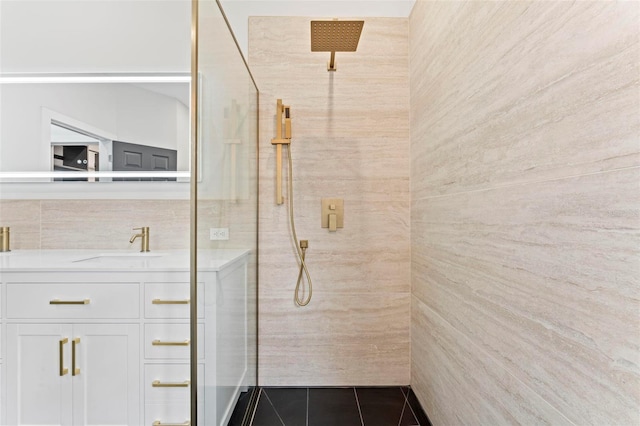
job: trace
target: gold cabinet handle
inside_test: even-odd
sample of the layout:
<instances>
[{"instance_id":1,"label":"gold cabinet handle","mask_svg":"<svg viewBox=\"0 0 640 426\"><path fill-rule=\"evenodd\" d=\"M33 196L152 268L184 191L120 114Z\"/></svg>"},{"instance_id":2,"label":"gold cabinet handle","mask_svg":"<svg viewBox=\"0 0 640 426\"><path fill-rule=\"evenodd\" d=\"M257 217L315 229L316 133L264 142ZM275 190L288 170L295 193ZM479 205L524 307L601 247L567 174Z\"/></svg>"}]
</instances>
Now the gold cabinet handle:
<instances>
[{"instance_id":1,"label":"gold cabinet handle","mask_svg":"<svg viewBox=\"0 0 640 426\"><path fill-rule=\"evenodd\" d=\"M160 305L169 304L174 304L178 305L185 304L189 304L190 300L189 299L181 300L170 300L152 299L152 304Z\"/></svg>"},{"instance_id":2,"label":"gold cabinet handle","mask_svg":"<svg viewBox=\"0 0 640 426\"><path fill-rule=\"evenodd\" d=\"M182 423L163 423L159 420L157 420L152 423L153 426L190 426L191 424L191 422L190 421L186 421Z\"/></svg>"},{"instance_id":3,"label":"gold cabinet handle","mask_svg":"<svg viewBox=\"0 0 640 426\"><path fill-rule=\"evenodd\" d=\"M181 382L173 383L175 382L165 382L165 383L158 381L160 380L156 380L152 382L152 387L174 388L181 387L189 387L190 381L188 380Z\"/></svg>"},{"instance_id":4,"label":"gold cabinet handle","mask_svg":"<svg viewBox=\"0 0 640 426\"><path fill-rule=\"evenodd\" d=\"M66 300L52 299L54 300L50 300L49 304L52 305L86 305L90 303L90 299L78 300Z\"/></svg>"},{"instance_id":5,"label":"gold cabinet handle","mask_svg":"<svg viewBox=\"0 0 640 426\"><path fill-rule=\"evenodd\" d=\"M68 343L68 338L64 338L59 340L59 375L62 376L66 375L68 373L68 369L64 367L64 344Z\"/></svg>"},{"instance_id":6,"label":"gold cabinet handle","mask_svg":"<svg viewBox=\"0 0 640 426\"><path fill-rule=\"evenodd\" d=\"M190 341L187 339L188 340L180 341L167 341L153 340L152 343L153 346L188 346Z\"/></svg>"},{"instance_id":7,"label":"gold cabinet handle","mask_svg":"<svg viewBox=\"0 0 640 426\"><path fill-rule=\"evenodd\" d=\"M80 343L80 338L76 338L72 340L72 376L76 376L80 374L80 368L76 368L76 345Z\"/></svg>"}]
</instances>

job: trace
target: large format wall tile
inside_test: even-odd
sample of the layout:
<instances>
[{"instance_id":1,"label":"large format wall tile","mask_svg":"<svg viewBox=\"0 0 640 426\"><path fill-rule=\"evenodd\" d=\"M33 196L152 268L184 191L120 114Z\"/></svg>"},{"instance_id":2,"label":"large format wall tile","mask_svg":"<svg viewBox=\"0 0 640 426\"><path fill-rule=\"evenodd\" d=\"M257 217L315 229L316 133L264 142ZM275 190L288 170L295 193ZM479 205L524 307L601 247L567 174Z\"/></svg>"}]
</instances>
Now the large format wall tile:
<instances>
[{"instance_id":1,"label":"large format wall tile","mask_svg":"<svg viewBox=\"0 0 640 426\"><path fill-rule=\"evenodd\" d=\"M128 241L135 232L132 228L150 226L150 250L185 249L189 248L189 201L179 200L42 200L42 249L112 249L133 250L141 244L136 240L132 246Z\"/></svg>"},{"instance_id":2,"label":"large format wall tile","mask_svg":"<svg viewBox=\"0 0 640 426\"><path fill-rule=\"evenodd\" d=\"M634 187L640 180L640 168L530 185L524 191L502 188L419 201L414 207L414 223L419 230L414 235L413 260L414 295L499 361L502 366L578 424L592 422L630 424L637 420L640 401L640 356L638 344L638 317L640 310L640 239L635 228L640 220L637 208L640 194Z\"/></svg>"},{"instance_id":3,"label":"large format wall tile","mask_svg":"<svg viewBox=\"0 0 640 426\"><path fill-rule=\"evenodd\" d=\"M151 250L189 249L189 237L190 204L188 200L1 200L0 205L0 226L11 226L12 249L106 249L135 250L140 246L137 241L133 246L128 243L135 227L150 226ZM202 249L246 248L256 246L256 224L257 216L255 202L250 200L201 200L198 209L198 247ZM225 241L210 241L209 228L229 228L230 239Z\"/></svg>"},{"instance_id":4,"label":"large format wall tile","mask_svg":"<svg viewBox=\"0 0 640 426\"><path fill-rule=\"evenodd\" d=\"M412 358L413 392L423 393L425 384L436 389L424 403L432 424L485 425L514 424L533 425L571 425L571 422L539 396L505 370L489 356L476 346L473 341L455 329L436 313L418 299L412 298L412 333L422 337L414 341Z\"/></svg>"},{"instance_id":5,"label":"large format wall tile","mask_svg":"<svg viewBox=\"0 0 640 426\"><path fill-rule=\"evenodd\" d=\"M563 424L640 424L640 166L640 58L639 3L632 2L443 2L418 1L410 17L412 257L412 386L436 424Z\"/></svg>"},{"instance_id":6,"label":"large format wall tile","mask_svg":"<svg viewBox=\"0 0 640 426\"><path fill-rule=\"evenodd\" d=\"M324 293L317 294L313 302L305 308L294 307L292 291L279 291L260 298L260 348L286 348L286 350L260 350L259 362L260 380L276 385L307 386L399 385L409 380L409 312L409 294L387 293L351 295Z\"/></svg>"},{"instance_id":7,"label":"large format wall tile","mask_svg":"<svg viewBox=\"0 0 640 426\"><path fill-rule=\"evenodd\" d=\"M40 207L40 202L37 200L0 200L0 227L10 227L10 245L12 250L36 249L40 249L40 220L41 216Z\"/></svg>"},{"instance_id":8,"label":"large format wall tile","mask_svg":"<svg viewBox=\"0 0 640 426\"><path fill-rule=\"evenodd\" d=\"M338 72L326 71L329 53L310 52L310 17L250 17L249 62L260 91L260 332L260 381L262 385L364 385L401 384L409 380L409 296L410 287L409 182L409 120L407 19L367 18L357 52L336 54ZM299 270L290 233L287 205L275 206L275 147L269 142L275 135L275 107L277 97L291 107L293 175L295 219L299 239L308 239L307 263L314 283L314 295L310 305L304 308L296 308L292 298ZM323 197L344 198L346 227L333 234L320 227L320 205ZM283 170L285 181L288 175L285 159ZM323 324L341 332L330 332Z\"/></svg>"},{"instance_id":9,"label":"large format wall tile","mask_svg":"<svg viewBox=\"0 0 640 426\"><path fill-rule=\"evenodd\" d=\"M416 3L411 26L411 107L412 159L414 198L595 172L640 165L637 136L640 131L640 111L638 55L638 2L467 2L461 3L424 1Z\"/></svg>"}]
</instances>

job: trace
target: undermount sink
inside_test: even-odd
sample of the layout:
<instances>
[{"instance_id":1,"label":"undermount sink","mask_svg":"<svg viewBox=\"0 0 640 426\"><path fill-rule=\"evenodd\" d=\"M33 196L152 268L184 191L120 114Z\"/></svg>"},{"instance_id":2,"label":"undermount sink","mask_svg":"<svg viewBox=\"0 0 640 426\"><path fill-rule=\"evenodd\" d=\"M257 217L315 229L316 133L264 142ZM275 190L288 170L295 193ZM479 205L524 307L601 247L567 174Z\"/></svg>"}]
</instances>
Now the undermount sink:
<instances>
[{"instance_id":1,"label":"undermount sink","mask_svg":"<svg viewBox=\"0 0 640 426\"><path fill-rule=\"evenodd\" d=\"M113 252L109 253L103 253L72 261L75 263L83 262L102 263L109 263L137 261L143 260L145 259L161 257L166 255L166 253L152 252Z\"/></svg>"}]
</instances>

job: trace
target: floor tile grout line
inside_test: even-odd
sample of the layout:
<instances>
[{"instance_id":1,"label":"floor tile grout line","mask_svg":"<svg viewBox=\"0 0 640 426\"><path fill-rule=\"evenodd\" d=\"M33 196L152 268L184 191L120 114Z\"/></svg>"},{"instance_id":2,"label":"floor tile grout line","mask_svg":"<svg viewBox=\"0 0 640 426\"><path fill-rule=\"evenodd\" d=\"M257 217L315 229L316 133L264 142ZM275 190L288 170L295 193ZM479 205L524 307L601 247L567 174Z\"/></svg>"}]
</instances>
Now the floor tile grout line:
<instances>
[{"instance_id":1,"label":"floor tile grout line","mask_svg":"<svg viewBox=\"0 0 640 426\"><path fill-rule=\"evenodd\" d=\"M276 408L271 401L266 391L264 392L267 400L273 409L275 413L279 419L282 424L282 426L286 426L284 422L278 412Z\"/></svg>"},{"instance_id":2,"label":"floor tile grout line","mask_svg":"<svg viewBox=\"0 0 640 426\"><path fill-rule=\"evenodd\" d=\"M415 420L417 425L420 426L420 422L417 417L418 417L413 409L410 402L408 401L410 389L408 389L406 394L405 395L405 399L406 403L409 407L413 416L414 420Z\"/></svg>"},{"instance_id":3,"label":"floor tile grout line","mask_svg":"<svg viewBox=\"0 0 640 426\"><path fill-rule=\"evenodd\" d=\"M400 389L401 393L402 393L404 398L404 402L403 406L397 426L401 426L401 424L406 407L408 402L404 393L402 390L403 389Z\"/></svg>"},{"instance_id":4,"label":"floor tile grout line","mask_svg":"<svg viewBox=\"0 0 640 426\"><path fill-rule=\"evenodd\" d=\"M364 422L362 413L358 397L356 388L354 386L353 388L354 394L356 401L360 418L361 422L361 425L364 426Z\"/></svg>"}]
</instances>

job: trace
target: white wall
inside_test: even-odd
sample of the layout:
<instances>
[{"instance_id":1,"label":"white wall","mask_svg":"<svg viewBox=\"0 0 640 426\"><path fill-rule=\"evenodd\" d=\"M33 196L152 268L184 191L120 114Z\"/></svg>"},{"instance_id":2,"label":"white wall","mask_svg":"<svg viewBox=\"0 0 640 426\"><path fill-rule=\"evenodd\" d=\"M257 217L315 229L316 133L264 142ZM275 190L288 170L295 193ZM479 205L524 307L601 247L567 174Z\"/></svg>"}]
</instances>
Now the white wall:
<instances>
[{"instance_id":1,"label":"white wall","mask_svg":"<svg viewBox=\"0 0 640 426\"><path fill-rule=\"evenodd\" d=\"M112 1L94 0L72 1L29 1L1 0L0 5L0 70L5 73L48 72L190 72L190 40L191 0L141 1Z\"/></svg>"}]
</instances>

